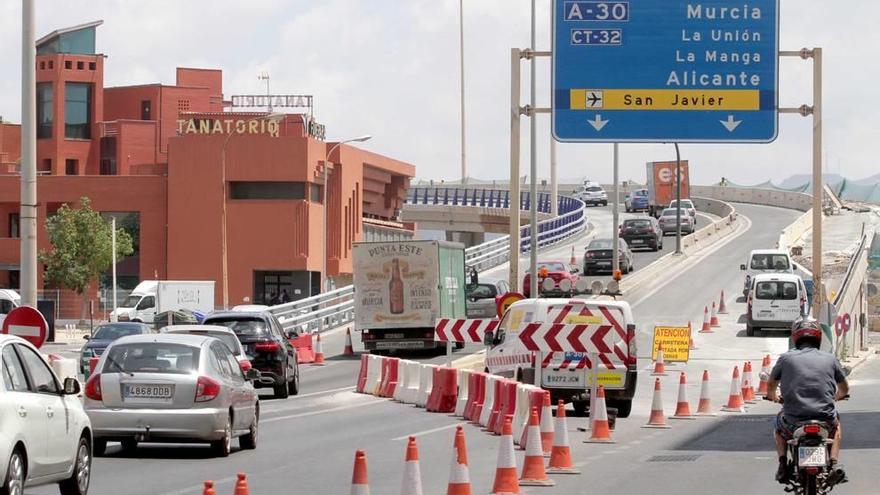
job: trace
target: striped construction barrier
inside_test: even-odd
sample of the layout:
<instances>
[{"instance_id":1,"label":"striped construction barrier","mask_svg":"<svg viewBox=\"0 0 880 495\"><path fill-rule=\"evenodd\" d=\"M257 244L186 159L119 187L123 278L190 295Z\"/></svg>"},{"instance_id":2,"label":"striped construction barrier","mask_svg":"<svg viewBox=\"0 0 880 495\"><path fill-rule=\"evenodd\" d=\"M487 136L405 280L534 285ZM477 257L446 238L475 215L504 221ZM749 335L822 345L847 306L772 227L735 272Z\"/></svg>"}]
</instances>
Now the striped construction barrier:
<instances>
[{"instance_id":1,"label":"striped construction barrier","mask_svg":"<svg viewBox=\"0 0 880 495\"><path fill-rule=\"evenodd\" d=\"M398 383L399 369L400 360L397 358L385 358L383 361L383 368L381 384L378 395L381 397L392 398Z\"/></svg>"},{"instance_id":2,"label":"striped construction barrier","mask_svg":"<svg viewBox=\"0 0 880 495\"><path fill-rule=\"evenodd\" d=\"M489 424L494 407L495 399L495 383L502 378L495 375L487 375L484 390L484 400L482 405L482 409L478 417L479 425L488 429Z\"/></svg>"},{"instance_id":3,"label":"striped construction barrier","mask_svg":"<svg viewBox=\"0 0 880 495\"><path fill-rule=\"evenodd\" d=\"M454 413L457 405L457 370L451 367L439 366L432 369L432 388L426 406L428 412Z\"/></svg>"},{"instance_id":4,"label":"striped construction barrier","mask_svg":"<svg viewBox=\"0 0 880 495\"><path fill-rule=\"evenodd\" d=\"M427 406L428 399L432 391L433 375L433 369L438 367L437 365L425 364L420 364L419 382L419 386L415 403L416 406L423 408Z\"/></svg>"},{"instance_id":5,"label":"striped construction barrier","mask_svg":"<svg viewBox=\"0 0 880 495\"><path fill-rule=\"evenodd\" d=\"M459 369L457 372L458 391L456 405L454 415L458 417L464 417L468 402L470 383L470 378L474 371L469 370Z\"/></svg>"}]
</instances>

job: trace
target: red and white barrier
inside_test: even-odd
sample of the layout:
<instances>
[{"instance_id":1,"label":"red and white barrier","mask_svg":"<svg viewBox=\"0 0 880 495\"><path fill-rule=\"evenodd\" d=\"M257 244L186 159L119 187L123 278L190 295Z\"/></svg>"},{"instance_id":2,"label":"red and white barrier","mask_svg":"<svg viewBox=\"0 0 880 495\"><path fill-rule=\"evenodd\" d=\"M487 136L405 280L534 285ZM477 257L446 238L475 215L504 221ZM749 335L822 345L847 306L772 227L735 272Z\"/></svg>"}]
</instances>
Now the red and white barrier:
<instances>
[{"instance_id":1,"label":"red and white barrier","mask_svg":"<svg viewBox=\"0 0 880 495\"><path fill-rule=\"evenodd\" d=\"M470 377L474 372L471 370L457 369L458 396L456 405L454 415L458 417L464 417L469 397L469 393Z\"/></svg>"},{"instance_id":2,"label":"red and white barrier","mask_svg":"<svg viewBox=\"0 0 880 495\"><path fill-rule=\"evenodd\" d=\"M484 395L484 399L479 417L479 424L484 427L488 427L495 401L495 383L502 378L495 375L487 375L485 384Z\"/></svg>"},{"instance_id":3,"label":"red and white barrier","mask_svg":"<svg viewBox=\"0 0 880 495\"><path fill-rule=\"evenodd\" d=\"M498 327L499 320L495 319L439 319L435 326L435 341L444 342L473 343L482 343L484 334L489 331L493 331Z\"/></svg>"},{"instance_id":4,"label":"red and white barrier","mask_svg":"<svg viewBox=\"0 0 880 495\"><path fill-rule=\"evenodd\" d=\"M433 370L438 366L427 364L420 364L419 381L419 386L415 402L415 406L423 408L427 406L428 400L432 390L433 376Z\"/></svg>"}]
</instances>

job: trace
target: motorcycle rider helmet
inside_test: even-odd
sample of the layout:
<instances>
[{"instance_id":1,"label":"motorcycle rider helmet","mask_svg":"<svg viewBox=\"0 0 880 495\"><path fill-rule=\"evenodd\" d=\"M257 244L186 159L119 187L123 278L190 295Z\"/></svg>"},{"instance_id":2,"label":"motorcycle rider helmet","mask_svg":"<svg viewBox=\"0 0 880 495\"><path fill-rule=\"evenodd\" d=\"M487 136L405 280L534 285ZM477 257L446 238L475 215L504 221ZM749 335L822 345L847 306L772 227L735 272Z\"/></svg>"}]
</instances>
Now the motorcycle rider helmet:
<instances>
[{"instance_id":1,"label":"motorcycle rider helmet","mask_svg":"<svg viewBox=\"0 0 880 495\"><path fill-rule=\"evenodd\" d=\"M791 337L795 348L801 348L802 344L808 340L812 340L817 348L820 346L822 337L822 329L818 321L811 317L807 316L798 319L793 323Z\"/></svg>"}]
</instances>

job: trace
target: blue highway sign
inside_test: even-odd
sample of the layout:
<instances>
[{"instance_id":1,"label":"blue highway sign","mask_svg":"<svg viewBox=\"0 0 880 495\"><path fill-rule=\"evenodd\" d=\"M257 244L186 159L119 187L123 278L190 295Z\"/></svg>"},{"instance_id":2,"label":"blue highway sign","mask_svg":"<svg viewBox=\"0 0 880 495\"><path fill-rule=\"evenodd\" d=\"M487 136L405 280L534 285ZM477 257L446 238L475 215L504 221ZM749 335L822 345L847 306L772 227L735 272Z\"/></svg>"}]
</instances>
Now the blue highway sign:
<instances>
[{"instance_id":1,"label":"blue highway sign","mask_svg":"<svg viewBox=\"0 0 880 495\"><path fill-rule=\"evenodd\" d=\"M554 0L552 61L553 71L553 134L560 142L771 142L776 138L778 129L778 0L660 0L592 1Z\"/></svg>"}]
</instances>

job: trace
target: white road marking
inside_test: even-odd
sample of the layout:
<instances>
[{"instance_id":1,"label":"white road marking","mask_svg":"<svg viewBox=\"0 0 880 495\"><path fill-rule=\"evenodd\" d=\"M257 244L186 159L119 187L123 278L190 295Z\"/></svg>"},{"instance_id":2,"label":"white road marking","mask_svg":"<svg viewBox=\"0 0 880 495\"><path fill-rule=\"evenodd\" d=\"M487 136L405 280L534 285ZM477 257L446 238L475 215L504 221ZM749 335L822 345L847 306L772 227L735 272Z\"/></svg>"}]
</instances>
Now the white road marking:
<instances>
[{"instance_id":1,"label":"white road marking","mask_svg":"<svg viewBox=\"0 0 880 495\"><path fill-rule=\"evenodd\" d=\"M418 437L445 430L451 429L466 423L457 423L449 425L432 429L410 434L390 439L393 441L407 440L410 436L414 437Z\"/></svg>"},{"instance_id":2,"label":"white road marking","mask_svg":"<svg viewBox=\"0 0 880 495\"><path fill-rule=\"evenodd\" d=\"M357 408L380 404L386 404L386 401L376 401L372 402L361 402L344 406L301 413L283 416L279 416L261 420L260 423L267 423L296 418L313 416L332 412Z\"/></svg>"}]
</instances>

